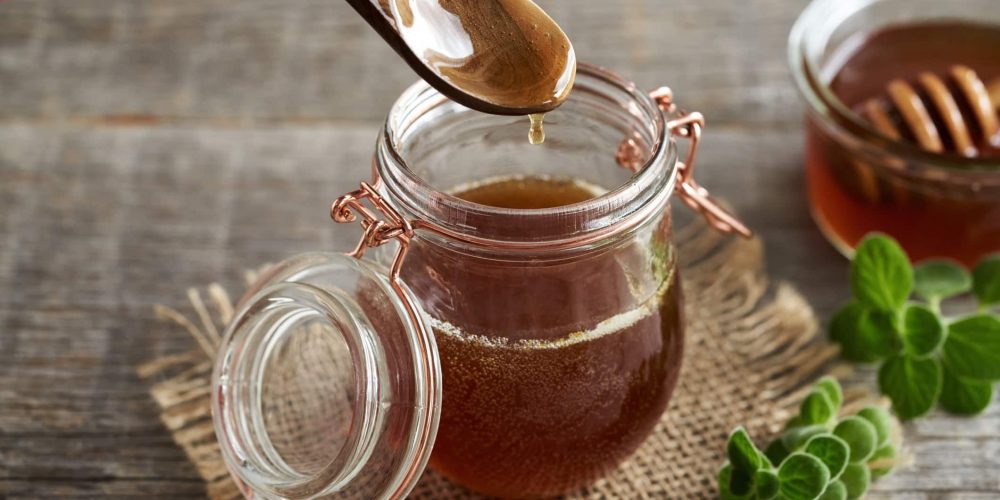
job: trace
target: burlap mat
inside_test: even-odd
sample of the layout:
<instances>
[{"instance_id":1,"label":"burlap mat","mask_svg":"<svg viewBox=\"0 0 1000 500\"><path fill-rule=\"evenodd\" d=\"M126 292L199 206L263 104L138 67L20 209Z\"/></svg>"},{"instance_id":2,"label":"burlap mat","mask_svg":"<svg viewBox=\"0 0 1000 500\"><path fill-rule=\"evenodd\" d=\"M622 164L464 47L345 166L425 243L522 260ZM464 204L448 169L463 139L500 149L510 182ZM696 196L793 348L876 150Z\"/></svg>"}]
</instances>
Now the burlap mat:
<instances>
[{"instance_id":1,"label":"burlap mat","mask_svg":"<svg viewBox=\"0 0 1000 500\"><path fill-rule=\"evenodd\" d=\"M685 358L680 381L668 411L649 439L631 459L601 481L568 496L573 498L716 498L715 476L724 456L724 444L730 429L741 424L760 440L776 433L794 405L837 352L826 343L814 341L818 331L815 315L801 295L787 284L770 284L763 270L761 241L725 237L695 222L676 234L688 323ZM156 315L188 330L201 349L152 361L138 368L140 376L154 381L150 393L162 409L161 418L207 483L207 494L214 499L240 497L222 462L212 428L209 405L211 364L222 326L232 318L233 308L229 294L215 283L207 288L207 302L196 288L188 290L194 320L171 308L156 307ZM457 499L476 497L429 470L413 492L411 497ZM253 280L256 273L248 273L248 280Z\"/></svg>"}]
</instances>

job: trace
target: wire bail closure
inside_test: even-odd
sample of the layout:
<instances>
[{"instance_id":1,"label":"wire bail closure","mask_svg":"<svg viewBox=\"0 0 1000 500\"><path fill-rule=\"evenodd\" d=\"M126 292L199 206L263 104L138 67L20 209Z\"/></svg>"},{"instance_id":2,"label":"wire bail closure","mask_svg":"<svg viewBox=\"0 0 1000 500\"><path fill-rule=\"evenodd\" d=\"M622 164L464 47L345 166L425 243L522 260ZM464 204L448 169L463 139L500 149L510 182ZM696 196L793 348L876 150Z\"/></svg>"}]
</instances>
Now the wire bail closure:
<instances>
[{"instance_id":1,"label":"wire bail closure","mask_svg":"<svg viewBox=\"0 0 1000 500\"><path fill-rule=\"evenodd\" d=\"M670 132L689 139L689 145L684 162L677 162L678 176L676 191L681 200L692 209L703 216L712 227L725 234L735 233L749 239L753 234L751 230L718 202L693 177L697 152L705 122L704 116L699 112L687 112L679 109L673 99L673 91L665 85L650 92L650 96L665 115L677 114L677 118L667 121L666 126Z\"/></svg>"},{"instance_id":2,"label":"wire bail closure","mask_svg":"<svg viewBox=\"0 0 1000 500\"><path fill-rule=\"evenodd\" d=\"M557 249L590 243L622 229L613 227L587 235L554 243L513 243L505 244L455 232L428 221L418 219L410 221L389 205L378 191L381 180L376 173L372 183L361 182L360 188L336 199L331 206L331 218L338 223L355 223L360 213L363 234L354 249L346 254L360 259L368 249L381 246L395 239L399 244L389 275L390 281L398 289L400 271L416 229L422 229L463 242L486 247L532 249ZM678 181L674 190L685 204L704 217L710 226L723 233L735 233L747 238L753 235L752 231L711 196L708 191L694 180L693 175L697 152L705 122L702 113L681 111L673 100L673 91L668 87L660 87L650 92L650 96L664 115L676 115L674 119L665 122L670 133L689 140L685 160L677 162ZM620 166L636 171L640 165L641 153L635 139L627 139L620 144L616 158ZM365 205L367 199L372 208Z\"/></svg>"},{"instance_id":3,"label":"wire bail closure","mask_svg":"<svg viewBox=\"0 0 1000 500\"><path fill-rule=\"evenodd\" d=\"M346 254L352 257L361 258L367 249L380 246L392 240L398 241L399 245L389 275L390 281L396 286L400 270L414 232L412 224L386 203L384 199L377 191L376 187L379 182L377 178L374 186L366 182L361 182L360 189L346 194L336 199L331 206L331 218L338 223L350 223L356 220L359 213L363 218L361 223L364 233L355 248ZM371 210L362 203L366 198L377 212ZM380 219L379 214L385 217Z\"/></svg>"}]
</instances>

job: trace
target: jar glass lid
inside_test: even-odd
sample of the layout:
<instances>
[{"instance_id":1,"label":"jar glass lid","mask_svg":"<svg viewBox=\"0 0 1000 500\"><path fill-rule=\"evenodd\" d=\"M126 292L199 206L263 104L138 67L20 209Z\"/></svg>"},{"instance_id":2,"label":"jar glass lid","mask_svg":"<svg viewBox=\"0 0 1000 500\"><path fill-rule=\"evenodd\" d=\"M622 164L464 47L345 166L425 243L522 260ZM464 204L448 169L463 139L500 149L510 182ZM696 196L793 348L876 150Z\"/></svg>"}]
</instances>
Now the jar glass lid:
<instances>
[{"instance_id":1,"label":"jar glass lid","mask_svg":"<svg viewBox=\"0 0 1000 500\"><path fill-rule=\"evenodd\" d=\"M440 368L432 332L404 284L389 280L390 271L376 263L336 253L309 253L287 260L263 276L243 304L227 331L213 375L213 408L216 431L225 461L245 492L259 498L308 498L332 494L353 498L402 498L411 489L425 467L437 429L441 397Z\"/></svg>"}]
</instances>

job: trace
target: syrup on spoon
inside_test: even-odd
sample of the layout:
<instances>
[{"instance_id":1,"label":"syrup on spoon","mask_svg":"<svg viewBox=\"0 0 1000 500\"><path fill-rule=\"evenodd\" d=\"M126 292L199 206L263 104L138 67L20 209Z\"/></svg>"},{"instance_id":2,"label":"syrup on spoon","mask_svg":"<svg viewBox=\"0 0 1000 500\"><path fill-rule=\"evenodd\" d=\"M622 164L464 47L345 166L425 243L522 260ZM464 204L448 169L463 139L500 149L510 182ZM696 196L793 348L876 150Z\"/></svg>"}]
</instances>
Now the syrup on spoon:
<instances>
[{"instance_id":1,"label":"syrup on spoon","mask_svg":"<svg viewBox=\"0 0 1000 500\"><path fill-rule=\"evenodd\" d=\"M575 52L567 36L551 18L531 0L347 0L421 77L448 97L470 108L491 114L512 115L542 114L556 108L566 99L573 85L576 69ZM541 119L533 120L531 137L542 140Z\"/></svg>"}]
</instances>

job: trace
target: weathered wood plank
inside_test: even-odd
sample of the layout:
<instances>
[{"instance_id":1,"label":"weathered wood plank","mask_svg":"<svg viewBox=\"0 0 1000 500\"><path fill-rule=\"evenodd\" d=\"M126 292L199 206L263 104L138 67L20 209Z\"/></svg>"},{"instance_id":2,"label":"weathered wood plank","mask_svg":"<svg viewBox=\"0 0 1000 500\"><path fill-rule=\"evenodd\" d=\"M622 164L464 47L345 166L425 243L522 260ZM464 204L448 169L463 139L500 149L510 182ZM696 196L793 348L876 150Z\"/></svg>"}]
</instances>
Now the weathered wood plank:
<instances>
[{"instance_id":1,"label":"weathered wood plank","mask_svg":"<svg viewBox=\"0 0 1000 500\"><path fill-rule=\"evenodd\" d=\"M116 434L101 434L97 433L56 436L43 435L12 438L8 437L0 438L4 466L0 471L0 480L16 480L39 479L68 480L78 479L108 480L116 478L155 480L169 480L190 481L194 470L184 453L178 449L169 436L162 433L145 434L120 432ZM108 457L103 460L81 460L81 457Z\"/></svg>"},{"instance_id":2,"label":"weathered wood plank","mask_svg":"<svg viewBox=\"0 0 1000 500\"><path fill-rule=\"evenodd\" d=\"M251 0L236 2L221 0L79 0L75 1L37 0L0 4L0 119L48 119L85 118L118 122L150 122L173 119L225 122L262 121L303 122L382 119L395 96L416 78L342 0ZM784 63L785 34L803 4L790 0L758 0L749 8L735 8L731 2L573 1L549 0L541 2L572 37L579 59L613 68L645 87L672 84L689 108L701 109L715 122L750 124L796 123L799 115Z\"/></svg>"},{"instance_id":3,"label":"weathered wood plank","mask_svg":"<svg viewBox=\"0 0 1000 500\"><path fill-rule=\"evenodd\" d=\"M206 496L204 485L200 480L133 480L125 478L104 478L92 480L49 480L42 482L35 480L8 480L0 479L0 490L7 499L84 498L133 498L137 499L156 498L160 499L181 498L197 498Z\"/></svg>"},{"instance_id":4,"label":"weathered wood plank","mask_svg":"<svg viewBox=\"0 0 1000 500\"><path fill-rule=\"evenodd\" d=\"M0 498L97 497L200 497L205 488L156 419L156 409L133 370L138 362L191 347L184 333L153 320L153 303L184 306L183 288L216 280L238 290L244 268L306 250L347 248L356 233L330 224L325 213L332 198L368 176L368 161L379 123L397 94L416 77L338 0L244 0L34 0L0 4ZM802 185L800 113L783 61L786 32L803 4L793 0L760 0L744 8L725 1L687 2L541 0L573 38L580 59L611 67L646 87L669 83L685 106L703 111L710 118L697 176L716 194L726 198L764 238L771 276L795 283L825 317L847 296L846 263L822 239L810 221ZM985 416L968 420L937 414L907 427L907 439L917 459L911 468L878 483L878 499L983 499L1000 497L1000 405L994 404Z\"/></svg>"}]
</instances>

